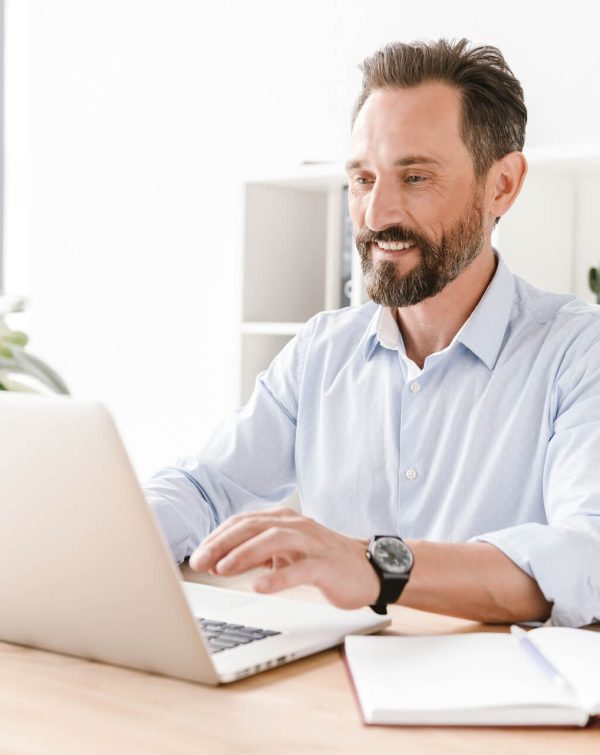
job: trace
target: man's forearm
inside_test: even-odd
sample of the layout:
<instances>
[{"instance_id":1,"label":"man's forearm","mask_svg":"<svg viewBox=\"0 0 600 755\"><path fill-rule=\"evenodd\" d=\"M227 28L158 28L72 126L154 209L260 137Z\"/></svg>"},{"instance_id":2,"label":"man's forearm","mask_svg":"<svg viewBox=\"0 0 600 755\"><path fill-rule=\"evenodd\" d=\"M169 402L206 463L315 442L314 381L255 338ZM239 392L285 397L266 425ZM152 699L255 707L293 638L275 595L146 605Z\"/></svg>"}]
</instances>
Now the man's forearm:
<instances>
[{"instance_id":1,"label":"man's forearm","mask_svg":"<svg viewBox=\"0 0 600 755\"><path fill-rule=\"evenodd\" d=\"M409 582L402 594L399 603L405 606L427 611L457 616L484 622L506 622L532 620L546 620L550 614L551 605L545 598L535 581L518 567L496 547L488 543L439 543L423 541L407 541L415 556L415 565Z\"/></svg>"},{"instance_id":2,"label":"man's forearm","mask_svg":"<svg viewBox=\"0 0 600 755\"><path fill-rule=\"evenodd\" d=\"M255 589L266 594L302 584L311 584L319 588L331 603L341 608L357 608L375 603L380 590L379 578L366 557L369 540L349 537L333 531L289 509L281 508L230 517L205 539L190 558L190 567L198 571L210 570L224 576L240 574L258 567L270 566L272 570L256 580ZM486 543L439 543L423 541L406 541L414 552L415 563L410 580L399 600L400 605L486 622L504 622L547 619L551 607L534 581L493 545Z\"/></svg>"}]
</instances>

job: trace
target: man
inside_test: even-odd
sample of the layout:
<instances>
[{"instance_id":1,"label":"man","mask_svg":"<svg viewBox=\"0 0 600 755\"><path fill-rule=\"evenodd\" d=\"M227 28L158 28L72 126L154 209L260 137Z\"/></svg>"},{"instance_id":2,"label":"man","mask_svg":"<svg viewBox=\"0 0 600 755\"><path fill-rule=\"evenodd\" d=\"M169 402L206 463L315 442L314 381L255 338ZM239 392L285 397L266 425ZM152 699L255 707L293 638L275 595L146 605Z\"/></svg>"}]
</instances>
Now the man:
<instances>
[{"instance_id":1,"label":"man","mask_svg":"<svg viewBox=\"0 0 600 755\"><path fill-rule=\"evenodd\" d=\"M569 296L545 293L512 276L491 246L491 230L516 199L528 169L522 151L526 119L522 90L497 48L442 42L388 45L363 63L363 87L355 107L348 170L350 211L371 302L365 306L324 313L312 318L258 379L251 401L217 431L198 458L189 458L151 479L145 488L178 561L189 555L192 568L231 576L259 566L272 567L254 583L257 591L272 592L298 584L315 584L333 604L347 609L371 604L377 611L394 601L410 607L491 622L536 620L580 626L600 618L600 477L596 466L600 442L600 311ZM285 509L256 510L288 496L298 486L304 515Z\"/></svg>"}]
</instances>

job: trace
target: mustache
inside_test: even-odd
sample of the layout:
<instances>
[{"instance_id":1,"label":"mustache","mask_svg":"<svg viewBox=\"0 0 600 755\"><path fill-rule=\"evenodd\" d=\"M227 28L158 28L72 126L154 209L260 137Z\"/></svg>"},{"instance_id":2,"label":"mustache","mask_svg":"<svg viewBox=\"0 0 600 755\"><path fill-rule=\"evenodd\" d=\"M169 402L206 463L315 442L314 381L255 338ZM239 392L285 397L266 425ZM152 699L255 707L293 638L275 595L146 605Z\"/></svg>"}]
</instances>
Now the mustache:
<instances>
[{"instance_id":1,"label":"mustache","mask_svg":"<svg viewBox=\"0 0 600 755\"><path fill-rule=\"evenodd\" d=\"M417 242L422 241L421 236L408 229L401 226L391 227L379 232L373 231L369 229L365 229L355 234L355 242L357 247L367 245L381 241L385 243L396 242L402 243L411 242Z\"/></svg>"}]
</instances>

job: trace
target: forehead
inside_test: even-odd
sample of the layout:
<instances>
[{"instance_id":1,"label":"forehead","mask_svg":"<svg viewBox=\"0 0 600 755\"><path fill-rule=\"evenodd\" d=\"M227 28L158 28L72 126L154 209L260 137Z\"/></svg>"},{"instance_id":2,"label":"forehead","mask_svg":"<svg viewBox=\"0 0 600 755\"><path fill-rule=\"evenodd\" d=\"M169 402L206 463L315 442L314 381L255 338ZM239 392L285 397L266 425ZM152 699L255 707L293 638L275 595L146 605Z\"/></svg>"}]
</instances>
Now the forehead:
<instances>
[{"instance_id":1,"label":"forehead","mask_svg":"<svg viewBox=\"0 0 600 755\"><path fill-rule=\"evenodd\" d=\"M446 84L438 82L430 82L407 89L386 89L376 90L369 95L357 117L352 131L349 160L397 160L406 155L424 155L443 163L449 163L470 158L460 133L461 117L461 102L458 90Z\"/></svg>"}]
</instances>

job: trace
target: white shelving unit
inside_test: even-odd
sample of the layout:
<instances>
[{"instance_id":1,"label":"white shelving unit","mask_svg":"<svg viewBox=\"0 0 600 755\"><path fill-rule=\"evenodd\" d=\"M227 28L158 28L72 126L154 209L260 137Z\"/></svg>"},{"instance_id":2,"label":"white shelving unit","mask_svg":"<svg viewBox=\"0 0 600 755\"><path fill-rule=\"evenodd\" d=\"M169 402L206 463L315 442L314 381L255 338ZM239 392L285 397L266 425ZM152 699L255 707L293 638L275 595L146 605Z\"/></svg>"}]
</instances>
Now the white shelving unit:
<instances>
[{"instance_id":1,"label":"white shelving unit","mask_svg":"<svg viewBox=\"0 0 600 755\"><path fill-rule=\"evenodd\" d=\"M301 325L315 313L340 306L339 293L341 229L344 208L343 201L344 174L340 166L305 166L286 175L265 176L246 182L244 189L244 245L242 283L241 364L241 401L245 402L250 395L256 376L297 332Z\"/></svg>"},{"instance_id":2,"label":"white shelving unit","mask_svg":"<svg viewBox=\"0 0 600 755\"><path fill-rule=\"evenodd\" d=\"M506 217L500 221L496 241L498 248L513 272L542 288L559 292L574 293L582 299L592 302L594 297L588 286L588 268L600 264L600 245L596 231L597 222L600 214L600 147L592 148L550 148L526 150L529 166L529 171L520 195Z\"/></svg>"},{"instance_id":3,"label":"white shelving unit","mask_svg":"<svg viewBox=\"0 0 600 755\"><path fill-rule=\"evenodd\" d=\"M316 312L340 307L340 261L345 175L341 165L309 165L278 175L264 176L247 181L244 189L245 219L242 288L241 358L241 403L249 398L257 374L264 369L304 322ZM594 148L547 148L526 151L530 169L523 189L514 206L500 222L494 234L494 242L513 272L545 289L574 293L589 301L595 300L587 285L588 268L600 264L600 244L596 232L597 219L600 215L600 147ZM354 253L352 268L352 304L360 304L364 297L358 254Z\"/></svg>"}]
</instances>

